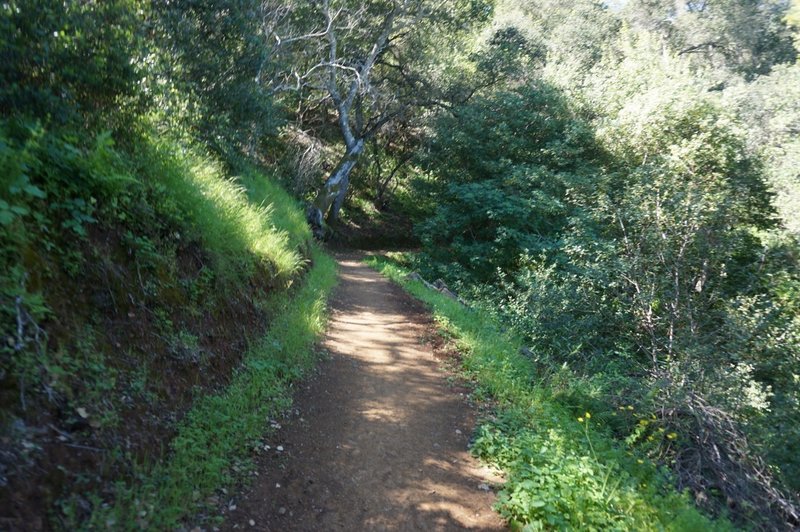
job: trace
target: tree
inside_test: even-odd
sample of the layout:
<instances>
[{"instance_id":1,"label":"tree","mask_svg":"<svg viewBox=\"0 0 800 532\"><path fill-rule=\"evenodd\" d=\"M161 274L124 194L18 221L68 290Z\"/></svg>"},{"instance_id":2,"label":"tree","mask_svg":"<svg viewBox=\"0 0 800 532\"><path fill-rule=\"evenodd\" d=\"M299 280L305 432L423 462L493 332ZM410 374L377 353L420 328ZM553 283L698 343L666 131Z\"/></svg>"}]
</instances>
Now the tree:
<instances>
[{"instance_id":1,"label":"tree","mask_svg":"<svg viewBox=\"0 0 800 532\"><path fill-rule=\"evenodd\" d=\"M272 96L255 82L265 65L267 45L259 35L261 25L258 15L263 7L261 0L193 0L184 2L154 2L151 24L155 38L151 40L150 54L158 69L151 69L148 90L156 94L163 119L179 127L190 126L194 135L204 140L220 154L234 156L244 151L252 153L260 137L275 130L277 112L273 107Z\"/></svg>"},{"instance_id":2,"label":"tree","mask_svg":"<svg viewBox=\"0 0 800 532\"><path fill-rule=\"evenodd\" d=\"M726 91L727 102L746 122L750 149L762 158L770 185L775 192L774 202L784 227L796 236L800 236L800 177L800 135L800 64L778 66L767 76L762 76L746 86L738 86Z\"/></svg>"},{"instance_id":3,"label":"tree","mask_svg":"<svg viewBox=\"0 0 800 532\"><path fill-rule=\"evenodd\" d=\"M551 82L564 90L571 91L581 86L591 67L602 59L604 48L615 38L620 22L604 3L591 0L574 0L570 2L562 2L555 0L531 0L523 2L505 0L497 9L497 23L516 27L540 57L533 65Z\"/></svg>"},{"instance_id":4,"label":"tree","mask_svg":"<svg viewBox=\"0 0 800 532\"><path fill-rule=\"evenodd\" d=\"M792 0L790 8L787 12L784 20L786 24L794 30L794 40L796 49L800 52L800 1L796 0Z\"/></svg>"},{"instance_id":5,"label":"tree","mask_svg":"<svg viewBox=\"0 0 800 532\"><path fill-rule=\"evenodd\" d=\"M576 188L591 170L594 155L590 132L575 117L557 91L542 82L533 86L476 97L452 115L441 116L436 125L436 135L429 148L428 168L439 177L440 187L435 215L417 227L426 253L436 261L456 266L464 280L491 282L500 270L513 274L524 256L551 252L556 248L561 231L566 227L570 213L567 191Z\"/></svg>"},{"instance_id":6,"label":"tree","mask_svg":"<svg viewBox=\"0 0 800 532\"><path fill-rule=\"evenodd\" d=\"M271 11L272 15L265 21L266 32L274 43L272 57L280 67L271 73L271 90L276 92L293 91L301 99L316 100L327 109L332 108L344 153L309 207L306 217L318 237L324 236L324 217L330 224L336 221L348 190L351 172L364 152L367 142L376 136L386 124L427 103L432 105L437 99L429 94L433 89L426 76L426 50L434 37L443 38L459 31L458 14L468 18L471 10L480 15L472 20L485 19L486 9L481 2L466 3L463 7L457 2L431 3L424 0L392 0L377 2L324 0L320 3L301 4Z\"/></svg>"},{"instance_id":7,"label":"tree","mask_svg":"<svg viewBox=\"0 0 800 532\"><path fill-rule=\"evenodd\" d=\"M143 41L139 28L146 11L137 0L116 0L105 2L62 2L54 0L7 1L0 5L0 116L25 115L29 117L45 117L52 125L79 124L90 127L100 124L113 128L125 124L130 112L141 109L143 99L138 84L141 74L135 63Z\"/></svg>"},{"instance_id":8,"label":"tree","mask_svg":"<svg viewBox=\"0 0 800 532\"><path fill-rule=\"evenodd\" d=\"M719 70L727 70L749 78L769 72L774 65L792 61L795 55L792 46L791 34L783 18L788 7L786 2L781 0L678 0L638 0L626 6L626 14L636 27L658 33L662 37L664 44L674 52L692 57L698 65Z\"/></svg>"}]
</instances>

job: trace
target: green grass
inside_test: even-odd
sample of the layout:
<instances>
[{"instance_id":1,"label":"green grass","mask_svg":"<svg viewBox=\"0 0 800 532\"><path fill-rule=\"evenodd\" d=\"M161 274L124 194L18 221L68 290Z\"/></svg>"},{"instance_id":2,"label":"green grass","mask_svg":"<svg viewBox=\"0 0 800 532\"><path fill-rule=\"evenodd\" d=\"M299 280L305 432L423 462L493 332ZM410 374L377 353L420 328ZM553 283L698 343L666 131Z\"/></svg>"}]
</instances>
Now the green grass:
<instances>
[{"instance_id":1,"label":"green grass","mask_svg":"<svg viewBox=\"0 0 800 532\"><path fill-rule=\"evenodd\" d=\"M140 239L159 240L174 246L189 242L198 244L221 280L234 284L248 283L255 274L267 274L267 280L273 288L287 287L305 264L310 231L305 223L301 206L273 180L249 166L238 176L233 175L199 146L159 135L145 124L144 131L127 150L119 149L109 135L101 134L92 142L67 132L51 132L32 125L19 126L0 121L0 168L4 171L0 184L0 239L6 253L25 248L55 250L62 254L80 248L90 226L115 227ZM151 254L166 255L170 250L158 249ZM8 285L20 284L15 280L9 280Z\"/></svg>"},{"instance_id":2,"label":"green grass","mask_svg":"<svg viewBox=\"0 0 800 532\"><path fill-rule=\"evenodd\" d=\"M171 142L160 143L152 142L139 158L140 170L153 176L151 182L158 183L165 191L159 208L170 214L178 224L191 231L213 258L217 271L230 277L237 273L240 281L252 275L254 266L260 265L268 270L278 285L286 285L304 264L300 249L311 237L296 201L277 185L260 173L250 169L238 177L227 176L219 163L201 153L190 150L180 150Z\"/></svg>"},{"instance_id":3,"label":"green grass","mask_svg":"<svg viewBox=\"0 0 800 532\"><path fill-rule=\"evenodd\" d=\"M237 177L198 146L159 136L147 126L123 151L107 134L98 135L94 141L64 131L49 132L38 126L0 123L0 226L0 332L9 337L18 328L15 307L6 303L15 299L36 322L44 324L50 315L61 315L58 333L49 344L27 337L25 350L4 345L2 371L15 377L28 408L64 412L91 409L92 420L111 442L124 441L126 407L116 398L128 396L144 402L133 416L181 412L185 405L157 404L172 375L205 362L180 359L173 350L199 352L199 339L208 323L225 325L225 309L248 298L239 315L249 316L254 324L269 321L269 332L258 329L244 334L267 335L251 344L227 388L215 396L196 393L191 407L177 427L175 438L147 448L148 456L127 456L124 450L110 448L96 468L69 472L63 486L43 485L42 509L56 499L51 515L53 525L73 529L171 529L185 515L194 513L215 489L231 481L231 469L246 459L254 441L265 432L267 415L274 415L289 403L289 384L313 363L312 343L324 326L326 298L335 278L335 263L314 247L300 205L264 174L249 166ZM73 292L58 289L66 283L80 286L93 302L99 292L110 298L101 312L150 313L145 336L161 338L167 346L145 340L142 345L125 345L123 356L110 349L104 318L93 306L65 299ZM4 390L4 398L13 398L0 413L0 420L26 419L20 391ZM136 471L136 475L110 486L106 483L121 471ZM171 368L162 375L148 375L150 365ZM99 486L92 496L87 485ZM40 475L42 484L52 481Z\"/></svg>"},{"instance_id":4,"label":"green grass","mask_svg":"<svg viewBox=\"0 0 800 532\"><path fill-rule=\"evenodd\" d=\"M478 310L467 308L415 281L405 280L407 270L396 260L384 257L372 257L366 262L429 306L441 330L452 338L463 355L463 370L476 386L475 395L493 398L496 404L496 414L480 424L476 431L472 452L482 459L501 468L508 479L499 493L496 508L516 530L729 530L733 527L725 520L713 521L701 514L692 504L688 496L675 491L664 471L611 437L602 419L585 412L575 412L557 401L552 390L534 374L534 367L520 352L523 340L512 332L503 333L490 318Z\"/></svg>"},{"instance_id":5,"label":"green grass","mask_svg":"<svg viewBox=\"0 0 800 532\"><path fill-rule=\"evenodd\" d=\"M274 176L270 179L266 178L259 170L248 168L241 173L239 180L244 187L252 204L268 206L270 210L270 222L274 230L283 231L288 237L290 245L294 249L305 244L311 237L310 229L305 219L303 206L280 186L278 177Z\"/></svg>"},{"instance_id":6,"label":"green grass","mask_svg":"<svg viewBox=\"0 0 800 532\"><path fill-rule=\"evenodd\" d=\"M180 425L166 461L150 468L142 467L135 482L117 484L115 505L97 509L88 523L74 523L84 529L140 529L165 530L177 527L181 519L203 508L205 500L218 489L231 484L236 476L235 469L245 470L254 445L269 429L268 420L290 406L290 384L301 376L315 361L313 343L323 331L326 323L326 303L329 292L336 282L336 267L334 261L319 250L313 252L314 265L302 286L293 294L283 293L270 302L275 318L266 334L250 348L229 386L219 394L200 397Z\"/></svg>"}]
</instances>

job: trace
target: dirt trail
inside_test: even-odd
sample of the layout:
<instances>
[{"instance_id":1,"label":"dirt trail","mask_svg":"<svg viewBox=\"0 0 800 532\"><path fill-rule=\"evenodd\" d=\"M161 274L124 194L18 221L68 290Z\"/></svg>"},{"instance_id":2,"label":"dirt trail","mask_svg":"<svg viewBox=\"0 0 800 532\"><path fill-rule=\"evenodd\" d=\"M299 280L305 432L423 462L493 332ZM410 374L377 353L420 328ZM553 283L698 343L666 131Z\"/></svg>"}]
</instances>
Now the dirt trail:
<instances>
[{"instance_id":1,"label":"dirt trail","mask_svg":"<svg viewBox=\"0 0 800 532\"><path fill-rule=\"evenodd\" d=\"M431 347L423 342L431 320L421 305L377 273L362 264L356 255L340 256L341 281L331 302L331 322L323 345L332 355L323 363L317 376L305 382L295 398L295 418L276 433L259 465L259 475L249 492L234 502L237 508L227 514L225 529L270 530L501 530L506 527L491 509L495 494L485 491L485 483L499 480L468 454L467 445L473 426L473 414L464 397L464 390L449 386Z\"/></svg>"}]
</instances>

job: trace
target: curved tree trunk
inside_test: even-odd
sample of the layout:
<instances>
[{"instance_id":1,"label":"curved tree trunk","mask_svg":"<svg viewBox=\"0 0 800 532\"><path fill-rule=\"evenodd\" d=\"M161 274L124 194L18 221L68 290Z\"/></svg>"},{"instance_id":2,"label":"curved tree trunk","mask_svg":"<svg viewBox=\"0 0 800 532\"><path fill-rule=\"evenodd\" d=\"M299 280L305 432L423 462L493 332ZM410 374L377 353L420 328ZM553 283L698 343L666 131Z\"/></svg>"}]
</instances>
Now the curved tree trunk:
<instances>
[{"instance_id":1,"label":"curved tree trunk","mask_svg":"<svg viewBox=\"0 0 800 532\"><path fill-rule=\"evenodd\" d=\"M318 193L315 199L309 207L307 213L307 219L315 236L321 240L325 235L325 225L324 221L326 214L328 225L336 222L349 185L349 176L364 148L364 139L358 139L352 146L347 148L347 152Z\"/></svg>"},{"instance_id":2,"label":"curved tree trunk","mask_svg":"<svg viewBox=\"0 0 800 532\"><path fill-rule=\"evenodd\" d=\"M324 218L327 215L329 225L335 223L347 192L350 173L364 149L366 140L396 115L387 114L379 119L369 128L364 128L362 122L364 102L359 91L365 91L369 84L372 69L380 55L386 48L389 37L395 27L395 18L407 13L408 0L404 0L387 14L380 32L366 57L357 62L359 66L349 69L356 74L350 79L346 92L340 91L340 86L337 80L341 66L338 59L338 41L333 22L336 16L331 12L329 0L323 0L323 11L328 27L323 34L328 41L328 60L320 64L326 72L323 84L335 106L338 114L338 122L346 148L346 153L335 170L329 177L308 209L307 219L315 236L321 239L325 236ZM355 123L351 122L351 111L355 111L356 118Z\"/></svg>"}]
</instances>

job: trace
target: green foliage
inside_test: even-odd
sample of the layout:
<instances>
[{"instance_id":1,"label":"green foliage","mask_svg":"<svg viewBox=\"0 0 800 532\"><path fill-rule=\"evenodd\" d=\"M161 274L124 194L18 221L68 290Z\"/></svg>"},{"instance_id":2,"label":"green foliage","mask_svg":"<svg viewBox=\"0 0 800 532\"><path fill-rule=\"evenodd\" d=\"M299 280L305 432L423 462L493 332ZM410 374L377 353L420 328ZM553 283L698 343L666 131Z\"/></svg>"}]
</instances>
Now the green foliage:
<instances>
[{"instance_id":1,"label":"green foliage","mask_svg":"<svg viewBox=\"0 0 800 532\"><path fill-rule=\"evenodd\" d=\"M674 469L676 484L691 488L700 502L718 510L726 501L737 501L736 517L743 523L777 526L790 516L792 504L779 510L776 479L763 474L762 456L792 491L794 482L779 473L797 469L783 430L767 430L768 423L792 426L797 386L787 365L795 364L796 309L783 303L779 286L794 287L795 243L790 235L775 249L775 204L784 224L793 220L796 185L793 173L795 114L793 99L795 66L775 67L785 60L771 54L787 43L769 32L761 33L775 48L761 48L715 69L677 49L657 29L613 24L604 12L598 28L588 28L590 11L603 8L581 4L580 8L527 10L508 5L501 7L494 24L516 28L527 42L560 42L571 33L594 34L584 50L547 50L545 64L506 80L508 84L482 94L433 124L427 165L433 180L424 188L439 204L434 214L417 225L424 250L415 265L425 276L443 277L467 299L521 334L530 347L537 385L545 386L571 407L609 417L618 407L634 405L641 416L616 416L611 426L615 436ZM725 39L750 39L749 30L775 21L781 9L765 6L751 29L732 35L755 5L743 4L727 15L710 2L706 14L697 5L663 23L679 25L693 39L706 31L727 33ZM765 72L774 66L774 73L749 84L734 81L731 72ZM631 17L644 3L633 4L623 17ZM723 449L718 460L710 449ZM781 347L773 338L787 339Z\"/></svg>"},{"instance_id":2,"label":"green foliage","mask_svg":"<svg viewBox=\"0 0 800 532\"><path fill-rule=\"evenodd\" d=\"M592 438L602 445L605 441L593 434L588 418L576 423L585 427L583 435L574 428L577 420L546 412L561 425L547 430L539 423L526 428L524 421L504 418L481 427L475 440L474 451L479 457L491 461L510 473L507 487L501 493L497 504L512 524L527 530L568 529L603 530L693 530L709 527L715 530L731 529L723 520L711 523L693 509L684 495L662 491L668 480L650 464L640 464L620 450L610 449L592 450Z\"/></svg>"},{"instance_id":3,"label":"green foliage","mask_svg":"<svg viewBox=\"0 0 800 532\"><path fill-rule=\"evenodd\" d=\"M96 527L135 531L142 528L169 529L179 525L181 518L204 506L203 502L218 489L230 484L247 461L253 448L269 427L269 419L277 416L289 407L291 400L290 384L302 376L315 361L313 343L325 328L327 297L336 280L335 262L316 249L313 256L314 264L302 286L293 294L281 294L268 303L276 315L266 335L254 342L245 356L241 367L228 387L220 393L199 398L178 428L176 437L172 440L168 457L163 463L139 468L134 479L119 482L116 487L116 498L113 506L94 504L92 516L86 523L72 522L67 526L89 529Z\"/></svg>"},{"instance_id":4,"label":"green foliage","mask_svg":"<svg viewBox=\"0 0 800 532\"><path fill-rule=\"evenodd\" d=\"M2 264L7 274L0 277L0 284L5 298L21 297L34 322L42 318L41 312L34 312L29 301L35 294L29 294L26 284L31 273L39 277L46 272L27 272L23 260L26 255L58 257L66 273L75 278L83 258L90 226L127 228L125 237L142 265L153 268L170 262L169 253L174 254L174 242L199 243L209 256L216 279L231 286L245 282L259 272L267 272L269 283L276 287L287 287L305 263L303 255L309 235L300 210L288 195L261 175L251 171L246 178L253 188L251 203L242 187L224 175L218 164L189 150L176 156L175 144L141 144L142 151L134 161L116 150L108 135L99 135L93 145L81 148L71 136L48 133L38 128L4 124L0 138L0 165L3 169L2 205L8 205L2 229ZM10 333L16 327L10 312L4 319L4 328Z\"/></svg>"},{"instance_id":5,"label":"green foliage","mask_svg":"<svg viewBox=\"0 0 800 532\"><path fill-rule=\"evenodd\" d=\"M443 182L435 214L420 225L417 230L427 251L437 263L457 263L476 280L489 280L497 270L512 271L518 267L520 255L551 252L566 224L571 211L566 201L568 192L587 178L593 156L591 135L574 117L555 91L542 84L477 99L461 108L455 116L441 118L428 157L430 169Z\"/></svg>"},{"instance_id":6,"label":"green foliage","mask_svg":"<svg viewBox=\"0 0 800 532\"><path fill-rule=\"evenodd\" d=\"M485 390L497 404L496 417L484 421L477 430L473 446L476 455L502 468L508 476L498 499L497 508L514 526L527 530L558 529L641 529L646 530L731 529L724 520L711 521L699 514L684 495L675 493L669 485L669 478L641 455L618 444L608 434L614 418L610 413L599 417L564 402L558 390L552 388L550 382L539 382L532 363L519 352L523 339L511 331L503 333L493 319L481 310L471 309L426 288L421 283L404 279L407 270L382 257L373 257L367 262L430 306L440 327L453 337L463 357L464 370L479 390Z\"/></svg>"},{"instance_id":7,"label":"green foliage","mask_svg":"<svg viewBox=\"0 0 800 532\"><path fill-rule=\"evenodd\" d=\"M0 164L6 171L3 175L2 204L7 206L4 226L18 222L13 232L3 232L9 240L29 231L31 241L40 238L46 249L61 246L70 249L75 245L72 236L86 237L88 227L98 223L98 217L105 224L121 224L139 232L154 234L163 229L178 235L175 239L201 242L211 255L220 275L248 277L256 266L267 269L276 283L287 283L303 264L299 251L310 235L300 219L297 206L288 195L261 175L250 170L246 178L253 186L252 202L248 200L245 189L224 173L220 164L196 150L179 147L174 141L146 138L140 143L134 158L117 150L108 134L99 134L93 144L84 147L70 134L48 133L37 127L8 123L0 132ZM148 253L147 237L137 236L139 253ZM136 193L143 195L144 203L133 200Z\"/></svg>"},{"instance_id":8,"label":"green foliage","mask_svg":"<svg viewBox=\"0 0 800 532\"><path fill-rule=\"evenodd\" d=\"M303 214L301 203L294 198L278 185L277 176L266 176L256 168L251 167L244 169L238 180L244 188L251 203L264 207L269 213L265 218L264 223L268 225L270 231L283 233L287 235L289 248L297 250L306 246L310 238L310 233Z\"/></svg>"},{"instance_id":9,"label":"green foliage","mask_svg":"<svg viewBox=\"0 0 800 532\"><path fill-rule=\"evenodd\" d=\"M591 158L591 131L576 120L568 105L555 89L542 82L512 90L499 91L487 96L477 97L458 109L455 114L442 116L436 124L438 134L431 141L429 163L441 177L460 183L503 177L518 165L533 167L540 166L552 169L573 170L579 162L578 157Z\"/></svg>"},{"instance_id":10,"label":"green foliage","mask_svg":"<svg viewBox=\"0 0 800 532\"><path fill-rule=\"evenodd\" d=\"M157 62L149 69L148 88L156 97L163 120L187 126L192 137L200 140L225 159L235 159L245 150L252 155L264 136L271 134L279 123L279 110L275 107L270 92L263 87L268 80L264 79L270 66L268 45L263 34L264 18L270 15L267 5L255 0L205 0L193 2L161 2L153 5L152 26L155 31L155 48L146 60ZM165 87L164 73L169 81Z\"/></svg>"},{"instance_id":11,"label":"green foliage","mask_svg":"<svg viewBox=\"0 0 800 532\"><path fill-rule=\"evenodd\" d=\"M785 16L784 21L789 27L794 29L794 34L795 48L800 52L800 32L798 31L800 28L800 4L796 0L792 0L789 8Z\"/></svg>"},{"instance_id":12,"label":"green foliage","mask_svg":"<svg viewBox=\"0 0 800 532\"><path fill-rule=\"evenodd\" d=\"M264 137L274 132L278 117L271 95L255 81L268 66L266 44L260 34L262 5L257 1L237 2L218 0L184 3L157 3L150 5L139 0L117 0L99 3L81 3L38 0L31 2L5 2L0 11L0 54L4 59L0 72L0 113L5 117L20 115L61 126L68 124L93 130L110 129L117 136L127 136L136 117L151 113L172 130L185 131L188 137L204 141L207 147L228 159L237 159L245 149L252 155Z\"/></svg>"},{"instance_id":13,"label":"green foliage","mask_svg":"<svg viewBox=\"0 0 800 532\"><path fill-rule=\"evenodd\" d=\"M751 232L753 228L766 226L770 221L769 199L757 163L744 155L743 143L724 115L708 104L694 104L689 106L653 108L645 123L639 117L635 132L619 122L615 134L625 142L611 145L620 160L634 161L649 156L647 161L626 174L613 174L621 180L609 183L609 197L594 196L591 211L600 224L607 220L618 249L609 264L601 267L613 272L627 296L617 295L637 320L641 335L635 342L654 359L701 356L691 351L702 345L721 345L727 332L719 328L718 301L747 289L761 247ZM701 355L709 363L714 352ZM657 346L646 338L657 338Z\"/></svg>"},{"instance_id":14,"label":"green foliage","mask_svg":"<svg viewBox=\"0 0 800 532\"><path fill-rule=\"evenodd\" d=\"M796 170L800 164L800 144L796 132L800 126L800 64L775 68L768 76L762 76L749 85L733 87L725 92L726 104L733 108L749 124L754 125L746 130L751 149L760 156L765 168L765 174L771 189L775 194L775 206L784 227L795 235L800 235L800 211L797 207L800 203L800 180Z\"/></svg>"},{"instance_id":15,"label":"green foliage","mask_svg":"<svg viewBox=\"0 0 800 532\"><path fill-rule=\"evenodd\" d=\"M527 1L411 3L352 103L351 126L363 133L385 118L395 123L377 132L371 171L352 175L363 182L349 212L383 220L398 233L391 210L415 217L423 252L416 266L445 279L483 310L519 334L513 342L453 303L441 321L460 336L469 369L508 411L482 431L476 449L513 473L501 505L507 516L535 527L606 528L701 527L701 521L646 462L640 469L611 437L673 468L673 481L692 489L698 501L734 502L741 522L780 524L772 474L797 493L800 324L798 265L798 123L797 4L779 0L631 1L618 11L598 2ZM335 125L318 96L329 79L345 95L384 24L389 3L336 2L337 65L329 65L328 35L294 40L284 38L318 31L323 19L317 6L302 3L217 0L178 2L33 0L0 4L0 317L3 438L27 403L67 413L68 420L113 427L116 393L127 381L140 397L154 399L151 359L129 375L125 363L141 354L113 348L90 309L145 311L170 363L205 366L204 337L175 314L178 307L198 320L236 302L269 311L270 305L244 290L283 292L298 279L310 256L308 232L300 206L251 163L280 159L285 140L273 137L285 107L300 130L328 139ZM201 418L191 418L172 450L184 473L158 467L137 493L162 494L170 509L152 523L174 525L188 483L197 482L206 492L225 479L225 463ZM264 393L275 399L284 392L268 383L298 374L292 353L277 343L265 359L248 361L247 372L264 375ZM121 487L119 518L130 524L154 510ZM210 399L202 414L224 426L233 416L223 399ZM108 292L88 300L70 288L99 279ZM323 157L302 179L311 184L326 164ZM273 91L299 82L302 88L288 96ZM80 522L83 502L65 506ZM246 420L232 425L248 433L258 425ZM523 337L533 356L517 356ZM593 424L573 421L587 411ZM13 456L27 463L32 450Z\"/></svg>"},{"instance_id":16,"label":"green foliage","mask_svg":"<svg viewBox=\"0 0 800 532\"><path fill-rule=\"evenodd\" d=\"M325 297L334 276L332 261L314 250L315 268L306 287L289 292L311 263L310 235L300 205L252 163L264 139L275 132L278 112L259 78L270 58L263 30L265 7L261 2L204 1L184 3L123 0L104 2L35 1L0 4L0 249L0 433L4 442L0 488L4 501L27 481L32 486L20 511L52 514L55 524L67 529L138 527L152 521L176 527L178 518L195 508L187 503L200 485L206 495L230 478L231 461L244 459L248 447L264 429L264 417L287 403L287 384L312 362L310 343L323 326ZM226 383L230 366L243 349L244 339L223 347L214 346L218 326L249 328L256 336L269 317L272 328L261 344L253 345L227 396L198 398L174 441L164 440L173 462L162 462L157 444L136 442L140 430L169 434L175 419L190 406L191 385ZM64 444L95 455L64 462L64 453L44 451L46 446ZM120 483L112 501L107 483L132 470L139 477ZM244 316L247 323L231 324L230 314Z\"/></svg>"},{"instance_id":17,"label":"green foliage","mask_svg":"<svg viewBox=\"0 0 800 532\"><path fill-rule=\"evenodd\" d=\"M77 248L88 235L89 228L97 223L100 212L108 212L107 205L125 203L130 196L125 187L136 184L136 180L127 174L123 160L107 134L100 134L91 142L81 145L76 136L69 134L51 134L34 124L16 121L0 121L0 168L4 169L0 183L0 245L2 249L0 259L5 271L11 272L23 252L31 246L43 252L61 251L67 271L77 269ZM0 285L7 292L21 279L2 276Z\"/></svg>"},{"instance_id":18,"label":"green foliage","mask_svg":"<svg viewBox=\"0 0 800 532\"><path fill-rule=\"evenodd\" d=\"M626 15L636 25L662 34L667 45L675 51L688 56L702 68L711 66L721 70L726 69L750 77L768 72L775 65L793 61L795 57L790 33L784 19L788 7L787 2L771 0L756 1L730 0L719 0L708 2L647 1L631 1L626 7Z\"/></svg>"},{"instance_id":19,"label":"green foliage","mask_svg":"<svg viewBox=\"0 0 800 532\"><path fill-rule=\"evenodd\" d=\"M535 45L529 54L529 65L523 77L528 79L541 77L573 96L579 96L579 90L595 64L603 59L608 43L614 39L620 26L620 20L602 3L589 0L577 0L567 4L554 0L535 0L522 3L508 0L498 2L497 12L492 25L510 29L524 36L525 41Z\"/></svg>"},{"instance_id":20,"label":"green foliage","mask_svg":"<svg viewBox=\"0 0 800 532\"><path fill-rule=\"evenodd\" d=\"M151 380L148 371L131 374L131 360L160 367L209 368L213 355L201 347L201 338L175 317L176 306L187 305L181 311L199 318L237 300L251 284L287 297L286 289L296 281L308 263L310 235L298 204L264 175L251 167L242 178L249 191L202 150L151 136L138 138L133 148L122 150L105 133L86 140L65 130L53 131L21 121L3 121L0 125L0 165L4 170L0 188L4 216L0 231L0 319L3 391L2 432L16 446L25 443L12 433L16 425L31 423L31 413L57 409L59 422L69 424L72 438L106 438L119 428L120 416L135 396L145 410L159 404L163 375ZM153 337L163 342L163 351L140 353L129 345L122 351L114 336L119 330L105 330L103 308L113 315L149 312ZM109 455L103 472L75 473L50 497L65 496L69 529L87 526L84 500L77 503L72 490L85 491L88 475L104 475L135 458ZM270 352L276 361L260 382L297 374L298 359ZM295 330L285 341L294 354L304 352L293 334L305 338L317 324L294 321ZM20 474L16 467L31 467L42 448L33 443L24 460L15 453L13 475ZM195 277L185 262L188 250L203 265ZM264 309L289 308L290 302L274 300L263 304ZM188 511L178 498L170 512ZM266 394L284 388L264 386ZM86 285L100 281L101 288Z\"/></svg>"},{"instance_id":21,"label":"green foliage","mask_svg":"<svg viewBox=\"0 0 800 532\"><path fill-rule=\"evenodd\" d=\"M305 271L311 257L310 236L299 204L252 163L265 138L275 132L278 113L259 76L268 67L269 53L263 31L264 3L217 0L184 3L117 0L106 2L33 1L0 4L0 306L0 434L4 440L2 497L29 481L28 502L18 509L44 515L61 496L66 528L109 527L107 521L88 523L86 492L145 461L159 462L157 445L137 442L140 421L159 408L152 430L170 432L170 416L179 416L188 406L191 385L223 383L243 341L214 347L220 324L244 329L263 326L275 306L294 318L294 331L275 332L297 355L263 351L268 367L257 384L275 401L284 392L280 380L296 374L311 330L319 327L290 313L287 291ZM81 452L108 448L91 459L76 458L87 471L75 471L59 452L44 452L43 440L50 440L50 428ZM96 510L108 503L106 494L90 499ZM187 512L185 500L175 499L173 512ZM122 428L117 423L122 412L132 417ZM319 318L321 309L306 306L309 316ZM125 522L135 527L138 511ZM230 324L232 314L247 323ZM224 477L218 468L212 482Z\"/></svg>"},{"instance_id":22,"label":"green foliage","mask_svg":"<svg viewBox=\"0 0 800 532\"><path fill-rule=\"evenodd\" d=\"M115 0L101 3L63 2L52 0L4 2L0 9L0 54L3 58L0 73L0 113L4 117L16 114L43 119L48 117L62 124L75 121L93 125L122 124L128 117L124 112L139 106L140 95L137 85L140 75L136 62L142 36L139 29L145 7L139 0Z\"/></svg>"},{"instance_id":23,"label":"green foliage","mask_svg":"<svg viewBox=\"0 0 800 532\"><path fill-rule=\"evenodd\" d=\"M166 224L179 234L177 238L200 242L211 253L217 273L224 278L241 280L253 274L256 267L266 269L276 285L288 283L304 264L298 249L310 238L309 230L299 221L296 203L284 192L261 175L250 172L246 178L256 188L249 202L246 189L234 177L226 175L221 165L209 157L188 150L180 154L170 142L157 141L145 146L137 159L137 173L152 176L155 208Z\"/></svg>"}]
</instances>

